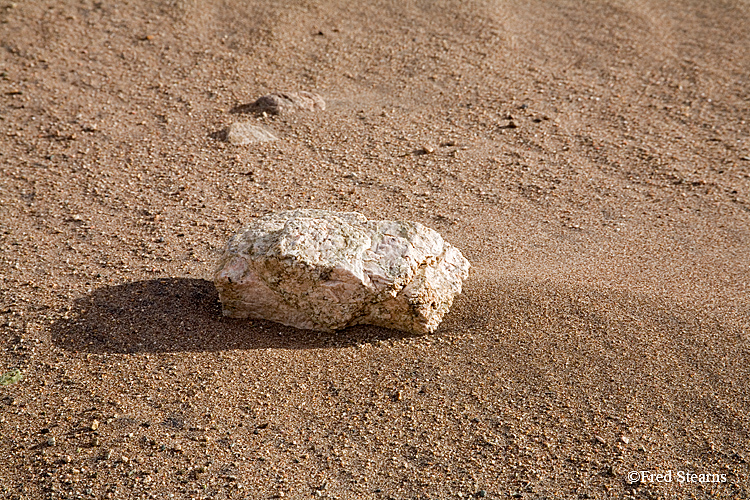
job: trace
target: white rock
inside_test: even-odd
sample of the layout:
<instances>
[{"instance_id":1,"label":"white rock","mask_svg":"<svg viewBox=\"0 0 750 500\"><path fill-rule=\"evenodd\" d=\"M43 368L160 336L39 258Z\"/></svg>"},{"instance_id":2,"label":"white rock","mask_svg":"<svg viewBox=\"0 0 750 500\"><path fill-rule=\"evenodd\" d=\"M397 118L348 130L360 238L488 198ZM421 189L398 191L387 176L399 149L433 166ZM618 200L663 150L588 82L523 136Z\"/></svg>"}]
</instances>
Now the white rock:
<instances>
[{"instance_id":1,"label":"white rock","mask_svg":"<svg viewBox=\"0 0 750 500\"><path fill-rule=\"evenodd\" d=\"M249 122L234 122L226 131L226 139L229 143L240 145L277 140L277 137L272 133L264 128Z\"/></svg>"},{"instance_id":2,"label":"white rock","mask_svg":"<svg viewBox=\"0 0 750 500\"><path fill-rule=\"evenodd\" d=\"M469 273L470 264L456 248L445 242L437 232L418 223L398 221L370 221L358 213L331 212L323 210L296 210L265 215L231 238L218 265L214 280L222 305L224 315L229 317L264 319L303 329L330 331L360 324L368 324L420 334L433 332L448 311Z\"/></svg>"}]
</instances>

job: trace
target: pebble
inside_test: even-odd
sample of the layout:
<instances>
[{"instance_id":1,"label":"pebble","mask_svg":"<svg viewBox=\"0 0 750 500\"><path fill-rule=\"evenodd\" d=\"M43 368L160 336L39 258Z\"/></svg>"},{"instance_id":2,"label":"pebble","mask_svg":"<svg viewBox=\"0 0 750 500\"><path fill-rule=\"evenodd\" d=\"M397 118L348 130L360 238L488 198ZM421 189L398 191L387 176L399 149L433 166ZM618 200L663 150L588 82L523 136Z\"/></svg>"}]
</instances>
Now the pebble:
<instances>
[{"instance_id":1,"label":"pebble","mask_svg":"<svg viewBox=\"0 0 750 500\"><path fill-rule=\"evenodd\" d=\"M98 420L93 420L90 427L92 431L95 431L99 429L100 423Z\"/></svg>"},{"instance_id":2,"label":"pebble","mask_svg":"<svg viewBox=\"0 0 750 500\"><path fill-rule=\"evenodd\" d=\"M226 129L225 134L226 141L232 144L239 145L245 145L249 144L273 141L279 139L271 132L264 128L249 122L235 122Z\"/></svg>"},{"instance_id":3,"label":"pebble","mask_svg":"<svg viewBox=\"0 0 750 500\"><path fill-rule=\"evenodd\" d=\"M301 91L299 92L290 92L286 93L276 92L262 96L253 103L249 105L240 106L236 111L253 111L257 113L266 115L268 114L275 115L292 113L298 111L321 111L326 109L325 102L321 96L311 92Z\"/></svg>"},{"instance_id":4,"label":"pebble","mask_svg":"<svg viewBox=\"0 0 750 500\"><path fill-rule=\"evenodd\" d=\"M625 444L629 444L630 440L631 439L624 435L619 439Z\"/></svg>"},{"instance_id":5,"label":"pebble","mask_svg":"<svg viewBox=\"0 0 750 500\"><path fill-rule=\"evenodd\" d=\"M604 445L605 443L606 445L606 440L602 437L598 435L595 435L595 440L599 443Z\"/></svg>"}]
</instances>

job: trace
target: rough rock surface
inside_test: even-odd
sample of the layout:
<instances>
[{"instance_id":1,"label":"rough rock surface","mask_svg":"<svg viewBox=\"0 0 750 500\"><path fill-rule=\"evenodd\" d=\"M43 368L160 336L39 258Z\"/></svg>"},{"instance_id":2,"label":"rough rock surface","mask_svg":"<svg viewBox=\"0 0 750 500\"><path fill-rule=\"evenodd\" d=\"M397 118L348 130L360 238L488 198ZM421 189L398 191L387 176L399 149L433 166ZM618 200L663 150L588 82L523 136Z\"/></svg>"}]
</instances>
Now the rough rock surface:
<instances>
[{"instance_id":1,"label":"rough rock surface","mask_svg":"<svg viewBox=\"0 0 750 500\"><path fill-rule=\"evenodd\" d=\"M228 127L225 132L225 136L227 141L233 144L241 145L278 140L274 134L262 127L248 122L235 122Z\"/></svg>"},{"instance_id":2,"label":"rough rock surface","mask_svg":"<svg viewBox=\"0 0 750 500\"><path fill-rule=\"evenodd\" d=\"M370 221L358 213L331 212L323 210L295 210L266 215L231 238L220 261L214 278L225 317L266 319L302 329L331 331L359 324L369 324L421 334L433 332L449 309L455 296L461 292L462 280L468 277L470 265L458 249L445 242L437 232L418 223L399 221Z\"/></svg>"},{"instance_id":3,"label":"rough rock surface","mask_svg":"<svg viewBox=\"0 0 750 500\"><path fill-rule=\"evenodd\" d=\"M252 111L258 113L264 113L276 115L293 113L297 111L304 111L325 110L326 107L325 102L321 96L312 92L301 91L284 93L276 92L260 97L253 103L241 107L243 111Z\"/></svg>"}]
</instances>

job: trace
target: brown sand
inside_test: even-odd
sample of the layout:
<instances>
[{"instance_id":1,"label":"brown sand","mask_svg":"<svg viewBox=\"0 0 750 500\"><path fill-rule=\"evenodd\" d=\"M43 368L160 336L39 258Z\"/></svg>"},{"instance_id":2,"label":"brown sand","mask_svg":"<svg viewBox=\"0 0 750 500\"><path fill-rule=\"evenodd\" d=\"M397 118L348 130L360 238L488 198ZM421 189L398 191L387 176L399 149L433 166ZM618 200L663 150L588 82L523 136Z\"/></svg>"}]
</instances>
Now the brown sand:
<instances>
[{"instance_id":1,"label":"brown sand","mask_svg":"<svg viewBox=\"0 0 750 500\"><path fill-rule=\"evenodd\" d=\"M0 276L0 373L18 366L26 379L0 389L0 498L215 498L570 498L749 498L750 481L750 5L745 1L422 1L412 2L278 1L19 1L0 5ZM223 320L210 279L215 260L226 238L254 215L295 207L362 211L367 217L414 219L438 230L471 260L475 270L440 330L417 338L376 328L355 328L333 336L296 330L265 322ZM327 100L327 111L265 118L231 112L266 92L317 91ZM235 147L218 139L223 128L238 119L256 121L278 133L279 142ZM632 471L672 472L672 481L627 481ZM724 475L721 482L678 482L678 472Z\"/></svg>"}]
</instances>

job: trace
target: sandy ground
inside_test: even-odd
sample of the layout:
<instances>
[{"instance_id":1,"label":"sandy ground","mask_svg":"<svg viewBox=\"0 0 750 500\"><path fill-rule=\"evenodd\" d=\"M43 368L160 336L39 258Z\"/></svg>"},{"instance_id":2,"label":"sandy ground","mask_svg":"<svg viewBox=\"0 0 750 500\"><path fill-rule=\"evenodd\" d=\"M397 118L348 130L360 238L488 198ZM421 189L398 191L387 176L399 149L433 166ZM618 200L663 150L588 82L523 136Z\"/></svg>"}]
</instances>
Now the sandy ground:
<instances>
[{"instance_id":1,"label":"sandy ground","mask_svg":"<svg viewBox=\"0 0 750 500\"><path fill-rule=\"evenodd\" d=\"M339 498L410 499L487 498L749 498L750 486L750 5L745 1L407 1L397 2L189 0L3 1L0 9L0 374L18 368L25 379L0 388L0 498ZM414 219L439 231L473 263L473 274L438 332L421 338L364 326L328 336L262 322L222 319L211 277L218 253L229 236L255 215L294 207L360 211L370 218ZM326 111L265 118L235 112L268 91L318 91L328 103ZM281 138L274 142L239 147L220 140L220 131L238 119L264 124Z\"/></svg>"}]
</instances>

